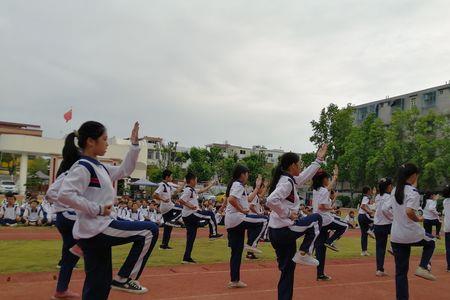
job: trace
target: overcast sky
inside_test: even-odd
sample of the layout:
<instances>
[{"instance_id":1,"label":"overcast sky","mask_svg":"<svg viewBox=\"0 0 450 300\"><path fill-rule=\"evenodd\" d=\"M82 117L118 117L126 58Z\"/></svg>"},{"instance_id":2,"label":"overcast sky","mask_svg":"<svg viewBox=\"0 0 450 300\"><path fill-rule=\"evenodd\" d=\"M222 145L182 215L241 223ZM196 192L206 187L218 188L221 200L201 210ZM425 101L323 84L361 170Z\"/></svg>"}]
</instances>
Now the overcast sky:
<instances>
[{"instance_id":1,"label":"overcast sky","mask_svg":"<svg viewBox=\"0 0 450 300\"><path fill-rule=\"evenodd\" d=\"M0 0L0 120L42 125L45 136L59 137L90 119L101 121L107 126L111 136L127 136L135 119L141 122L142 134L177 141L184 146L201 146L215 141L248 146L261 144L273 148L303 152L312 150L310 121L318 117L320 110L331 102L343 106L349 103L358 104L442 84L450 79L450 1L394 0L356 1L262 1L210 1L148 1L59 1L38 1ZM73 107L74 119L66 125L62 114Z\"/></svg>"}]
</instances>

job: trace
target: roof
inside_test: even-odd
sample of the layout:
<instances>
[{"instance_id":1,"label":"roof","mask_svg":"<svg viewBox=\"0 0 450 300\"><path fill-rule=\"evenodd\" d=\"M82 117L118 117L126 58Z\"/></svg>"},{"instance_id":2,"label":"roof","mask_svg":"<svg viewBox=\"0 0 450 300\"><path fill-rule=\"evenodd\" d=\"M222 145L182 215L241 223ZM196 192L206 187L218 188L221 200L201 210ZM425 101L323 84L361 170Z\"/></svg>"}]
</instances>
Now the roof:
<instances>
[{"instance_id":1,"label":"roof","mask_svg":"<svg viewBox=\"0 0 450 300\"><path fill-rule=\"evenodd\" d=\"M25 128L30 129L30 130L34 128L34 129L39 130L41 129L41 127L40 125L26 124L22 123L18 123L10 122L0 121L0 126L5 127Z\"/></svg>"},{"instance_id":2,"label":"roof","mask_svg":"<svg viewBox=\"0 0 450 300\"><path fill-rule=\"evenodd\" d=\"M405 98L410 97L416 95L420 93L430 92L432 91L450 88L450 82L449 84L445 84L440 86L433 87L409 93L386 98L381 100L378 100L357 105L353 106L356 108L364 107L366 106L379 104L398 99L399 98Z\"/></svg>"}]
</instances>

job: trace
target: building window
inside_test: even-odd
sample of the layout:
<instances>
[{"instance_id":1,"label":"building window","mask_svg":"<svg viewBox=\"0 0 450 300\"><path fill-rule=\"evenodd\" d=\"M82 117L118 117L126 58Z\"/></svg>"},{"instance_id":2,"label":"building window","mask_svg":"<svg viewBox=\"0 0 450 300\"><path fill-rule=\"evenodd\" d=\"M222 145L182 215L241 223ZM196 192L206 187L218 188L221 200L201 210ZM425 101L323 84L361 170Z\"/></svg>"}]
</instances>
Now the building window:
<instances>
[{"instance_id":1,"label":"building window","mask_svg":"<svg viewBox=\"0 0 450 300\"><path fill-rule=\"evenodd\" d=\"M240 154L242 155L245 155L246 153L246 151L244 150L240 150Z\"/></svg>"},{"instance_id":2,"label":"building window","mask_svg":"<svg viewBox=\"0 0 450 300\"><path fill-rule=\"evenodd\" d=\"M435 106L436 104L436 91L431 92L425 93L422 96L422 108L430 108Z\"/></svg>"},{"instance_id":3,"label":"building window","mask_svg":"<svg viewBox=\"0 0 450 300\"><path fill-rule=\"evenodd\" d=\"M273 157L273 154L272 153L268 153L267 156L271 158Z\"/></svg>"},{"instance_id":4,"label":"building window","mask_svg":"<svg viewBox=\"0 0 450 300\"><path fill-rule=\"evenodd\" d=\"M416 107L416 98L414 97L410 99L410 106L412 107Z\"/></svg>"},{"instance_id":5,"label":"building window","mask_svg":"<svg viewBox=\"0 0 450 300\"><path fill-rule=\"evenodd\" d=\"M156 156L155 154L156 157L155 157L158 161L160 158L160 152L158 151L155 152Z\"/></svg>"},{"instance_id":6,"label":"building window","mask_svg":"<svg viewBox=\"0 0 450 300\"><path fill-rule=\"evenodd\" d=\"M439 90L439 94L442 95L444 90Z\"/></svg>"},{"instance_id":7,"label":"building window","mask_svg":"<svg viewBox=\"0 0 450 300\"><path fill-rule=\"evenodd\" d=\"M357 113L357 120L359 121L363 121L367 116L367 107L361 107L363 108L358 108Z\"/></svg>"},{"instance_id":8,"label":"building window","mask_svg":"<svg viewBox=\"0 0 450 300\"><path fill-rule=\"evenodd\" d=\"M391 107L392 111L401 110L405 109L404 108L404 100L402 97L401 99L397 99L395 100L391 103Z\"/></svg>"},{"instance_id":9,"label":"building window","mask_svg":"<svg viewBox=\"0 0 450 300\"><path fill-rule=\"evenodd\" d=\"M149 149L148 152L148 157L146 158L150 159L154 159L154 152L156 152L152 149Z\"/></svg>"}]
</instances>

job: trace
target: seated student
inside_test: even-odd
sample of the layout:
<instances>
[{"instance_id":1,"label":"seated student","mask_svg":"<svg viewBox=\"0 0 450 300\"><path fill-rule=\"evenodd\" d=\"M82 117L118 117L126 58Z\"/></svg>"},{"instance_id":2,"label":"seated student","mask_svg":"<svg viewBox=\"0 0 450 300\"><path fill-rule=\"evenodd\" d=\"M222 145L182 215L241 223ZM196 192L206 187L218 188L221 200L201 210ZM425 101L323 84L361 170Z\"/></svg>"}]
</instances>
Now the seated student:
<instances>
[{"instance_id":1,"label":"seated student","mask_svg":"<svg viewBox=\"0 0 450 300\"><path fill-rule=\"evenodd\" d=\"M119 207L117 213L117 220L120 220L131 221L131 217L129 209L128 211L127 202L125 201L123 201L119 203Z\"/></svg>"},{"instance_id":2,"label":"seated student","mask_svg":"<svg viewBox=\"0 0 450 300\"><path fill-rule=\"evenodd\" d=\"M6 204L1 207L0 210L0 225L12 226L16 226L18 222L22 221L21 220L20 213L20 207L16 204L16 200L15 196L11 193L8 193L4 196L6 196Z\"/></svg>"},{"instance_id":3,"label":"seated student","mask_svg":"<svg viewBox=\"0 0 450 300\"><path fill-rule=\"evenodd\" d=\"M133 203L131 212L130 213L130 217L132 221L144 221L144 218L139 208L137 201Z\"/></svg>"},{"instance_id":4,"label":"seated student","mask_svg":"<svg viewBox=\"0 0 450 300\"><path fill-rule=\"evenodd\" d=\"M41 204L41 206L43 213L44 216L43 221L43 225L51 226L55 224L56 222L56 214L55 214L53 209L53 205L46 200L44 199Z\"/></svg>"},{"instance_id":5,"label":"seated student","mask_svg":"<svg viewBox=\"0 0 450 300\"><path fill-rule=\"evenodd\" d=\"M38 199L33 199L29 202L29 206L25 208L25 210L23 214L23 221L26 226L41 226L42 224L43 218L44 218L42 209L41 209L37 200Z\"/></svg>"},{"instance_id":6,"label":"seated student","mask_svg":"<svg viewBox=\"0 0 450 300\"><path fill-rule=\"evenodd\" d=\"M350 229L354 229L357 228L357 224L355 216L355 212L351 210L348 214L344 219L344 223L345 221L349 226Z\"/></svg>"},{"instance_id":7,"label":"seated student","mask_svg":"<svg viewBox=\"0 0 450 300\"><path fill-rule=\"evenodd\" d=\"M143 199L142 202L142 204L139 209L144 219L144 221L149 221L150 219L149 214L149 210L148 201L145 199Z\"/></svg>"}]
</instances>

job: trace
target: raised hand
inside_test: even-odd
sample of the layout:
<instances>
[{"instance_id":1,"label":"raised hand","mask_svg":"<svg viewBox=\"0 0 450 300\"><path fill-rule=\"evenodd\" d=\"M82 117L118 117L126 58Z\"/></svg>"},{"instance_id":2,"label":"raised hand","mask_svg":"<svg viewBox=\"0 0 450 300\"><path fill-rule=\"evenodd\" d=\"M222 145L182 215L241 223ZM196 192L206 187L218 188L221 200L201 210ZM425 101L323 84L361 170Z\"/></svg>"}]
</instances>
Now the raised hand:
<instances>
[{"instance_id":1,"label":"raised hand","mask_svg":"<svg viewBox=\"0 0 450 300\"><path fill-rule=\"evenodd\" d=\"M323 144L319 149L316 154L316 157L321 160L323 161L325 158L328 147L328 144Z\"/></svg>"},{"instance_id":2,"label":"raised hand","mask_svg":"<svg viewBox=\"0 0 450 300\"><path fill-rule=\"evenodd\" d=\"M131 133L130 140L133 145L135 145L139 144L139 123L137 122L135 122L134 126Z\"/></svg>"}]
</instances>

